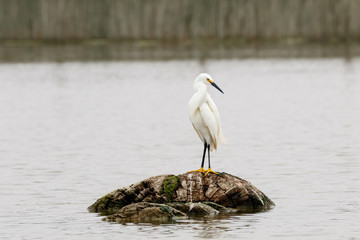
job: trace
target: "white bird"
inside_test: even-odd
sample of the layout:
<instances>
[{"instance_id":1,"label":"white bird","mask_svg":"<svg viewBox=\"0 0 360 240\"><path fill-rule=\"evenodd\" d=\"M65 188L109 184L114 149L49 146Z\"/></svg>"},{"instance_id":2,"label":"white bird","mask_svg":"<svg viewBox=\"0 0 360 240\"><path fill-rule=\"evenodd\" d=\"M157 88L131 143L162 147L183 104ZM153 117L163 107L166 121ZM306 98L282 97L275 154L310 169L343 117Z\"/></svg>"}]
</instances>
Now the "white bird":
<instances>
[{"instance_id":1,"label":"white bird","mask_svg":"<svg viewBox=\"0 0 360 240\"><path fill-rule=\"evenodd\" d=\"M210 166L210 151L216 150L218 144L226 144L226 141L223 135L221 126L220 117L218 110L214 102L211 98L207 91L207 85L212 85L222 93L224 92L214 83L212 77L206 73L202 73L195 78L193 86L196 92L192 97L189 102L189 112L190 120L193 126L199 137L204 144L204 147L202 159L201 168L190 172L206 172L205 176L210 172L218 174L212 170ZM208 170L204 170L204 163L206 152L208 149L208 160L209 166Z\"/></svg>"}]
</instances>

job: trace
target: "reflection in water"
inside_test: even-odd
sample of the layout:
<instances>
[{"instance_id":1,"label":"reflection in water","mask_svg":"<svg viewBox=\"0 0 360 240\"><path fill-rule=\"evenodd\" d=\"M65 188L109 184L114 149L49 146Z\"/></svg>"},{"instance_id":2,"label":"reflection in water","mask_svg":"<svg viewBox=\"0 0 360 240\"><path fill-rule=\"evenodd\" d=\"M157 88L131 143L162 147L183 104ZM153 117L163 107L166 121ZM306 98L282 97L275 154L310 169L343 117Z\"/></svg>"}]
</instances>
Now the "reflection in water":
<instances>
[{"instance_id":1,"label":"reflection in water","mask_svg":"<svg viewBox=\"0 0 360 240\"><path fill-rule=\"evenodd\" d=\"M146 61L0 64L0 169L2 210L0 214L0 239L37 239L55 236L61 239L108 239L112 238L161 239L222 238L261 239L351 239L360 235L358 226L360 210L359 196L360 188L360 58L354 58L349 61L335 58L327 59L273 59L205 60L201 63L194 60L170 61ZM101 217L87 212L87 207L103 194L154 175L170 173L179 174L196 167L199 157L199 141L188 120L187 103L192 93L193 78L205 68L222 87L225 94L219 97L218 93L209 89L210 93L217 103L222 119L223 129L229 144L213 154L214 170L228 172L251 181L276 203L276 207L268 212L211 219L179 220L171 224L113 224L101 221Z\"/></svg>"},{"instance_id":2,"label":"reflection in water","mask_svg":"<svg viewBox=\"0 0 360 240\"><path fill-rule=\"evenodd\" d=\"M174 235L174 232L178 231L178 229L182 229L182 231L195 233L193 237L198 237L207 239L212 238L232 237L236 237L236 234L241 234L242 229L248 228L257 223L257 218L253 218L248 221L244 221L240 216L227 216L223 215L218 217L208 218L210 217L194 219L178 220L171 224L156 225L152 224L146 224L142 223L138 224L140 232L149 233L149 231L155 231L157 235ZM236 221L236 225L232 224Z\"/></svg>"}]
</instances>

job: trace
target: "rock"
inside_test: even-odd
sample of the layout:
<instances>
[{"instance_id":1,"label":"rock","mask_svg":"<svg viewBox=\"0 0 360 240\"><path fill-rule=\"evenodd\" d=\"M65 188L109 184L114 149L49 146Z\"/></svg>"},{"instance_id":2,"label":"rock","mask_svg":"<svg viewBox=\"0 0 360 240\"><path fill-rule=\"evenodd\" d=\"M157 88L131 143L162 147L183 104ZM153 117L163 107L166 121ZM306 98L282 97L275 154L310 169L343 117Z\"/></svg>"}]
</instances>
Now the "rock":
<instances>
[{"instance_id":1,"label":"rock","mask_svg":"<svg viewBox=\"0 0 360 240\"><path fill-rule=\"evenodd\" d=\"M174 176L172 175L161 175L159 176L155 176L142 181L124 188L118 189L110 193L99 199L92 205L88 208L90 212L95 212L100 213L103 215L107 215L114 214L123 207L124 207L133 203L142 202L164 203L168 202L167 198L163 193L163 185L165 178Z\"/></svg>"},{"instance_id":2,"label":"rock","mask_svg":"<svg viewBox=\"0 0 360 240\"><path fill-rule=\"evenodd\" d=\"M187 215L175 209L170 206L163 204L152 203L144 202L136 203L128 205L122 208L116 213L106 217L104 220L109 221L113 221L122 222L126 221L139 222L166 222L171 219L176 218L183 218L187 216Z\"/></svg>"},{"instance_id":3,"label":"rock","mask_svg":"<svg viewBox=\"0 0 360 240\"><path fill-rule=\"evenodd\" d=\"M221 213L234 213L239 212L235 209L231 208L227 208L221 205L211 202L205 202L202 204L205 204L217 210Z\"/></svg>"},{"instance_id":4,"label":"rock","mask_svg":"<svg viewBox=\"0 0 360 240\"><path fill-rule=\"evenodd\" d=\"M219 214L219 211L212 207L204 203L193 203L187 202L189 203L172 203L166 204L186 214L187 215L193 215L197 216L210 215L215 215Z\"/></svg>"},{"instance_id":5,"label":"rock","mask_svg":"<svg viewBox=\"0 0 360 240\"><path fill-rule=\"evenodd\" d=\"M97 200L94 204L89 207L89 212L96 212L104 215L108 215L104 220L111 221L131 221L135 222L152 221L167 221L178 217L212 215L231 213L239 212L237 213L264 211L272 208L274 204L268 197L248 181L231 175L226 173L204 175L206 174L196 172L177 175L162 175L152 177L135 184L114 191Z\"/></svg>"}]
</instances>

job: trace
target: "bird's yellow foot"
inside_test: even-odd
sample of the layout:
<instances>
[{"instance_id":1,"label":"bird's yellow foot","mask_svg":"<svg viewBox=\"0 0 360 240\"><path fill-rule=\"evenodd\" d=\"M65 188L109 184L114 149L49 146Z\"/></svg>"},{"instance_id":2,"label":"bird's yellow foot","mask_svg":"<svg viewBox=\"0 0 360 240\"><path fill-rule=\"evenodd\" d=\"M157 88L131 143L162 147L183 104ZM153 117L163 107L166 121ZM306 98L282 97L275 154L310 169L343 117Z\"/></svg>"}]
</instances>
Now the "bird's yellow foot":
<instances>
[{"instance_id":1,"label":"bird's yellow foot","mask_svg":"<svg viewBox=\"0 0 360 240\"><path fill-rule=\"evenodd\" d=\"M207 171L201 167L201 168L197 170L190 171L187 173L198 172L202 173Z\"/></svg>"},{"instance_id":2,"label":"bird's yellow foot","mask_svg":"<svg viewBox=\"0 0 360 240\"><path fill-rule=\"evenodd\" d=\"M220 174L214 171L210 168L207 170L206 171L205 176L209 173L211 173L209 172L216 174Z\"/></svg>"}]
</instances>

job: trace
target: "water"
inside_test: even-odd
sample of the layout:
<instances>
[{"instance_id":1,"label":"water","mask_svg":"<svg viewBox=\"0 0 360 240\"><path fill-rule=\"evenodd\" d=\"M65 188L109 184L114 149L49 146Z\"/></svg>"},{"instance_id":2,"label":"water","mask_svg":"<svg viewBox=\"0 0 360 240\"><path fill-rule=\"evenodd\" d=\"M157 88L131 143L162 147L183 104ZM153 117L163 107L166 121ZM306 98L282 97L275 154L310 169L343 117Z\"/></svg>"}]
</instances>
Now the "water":
<instances>
[{"instance_id":1,"label":"water","mask_svg":"<svg viewBox=\"0 0 360 240\"><path fill-rule=\"evenodd\" d=\"M341 58L309 59L269 59L152 61L91 62L0 64L0 176L1 184L0 239L181 239L205 238L236 239L359 239L360 232L360 57L345 61ZM202 153L202 145L188 119L187 103L193 93L192 84L195 74L207 70L226 94L220 94L215 88L209 90L220 111L225 136L229 144L213 154L213 170L228 172L251 181L277 204L272 211L230 217L223 219L190 219L162 225L140 224L114 224L101 221L101 217L87 212L87 207L100 197L113 190L155 175L168 173L179 174L199 167Z\"/></svg>"}]
</instances>

